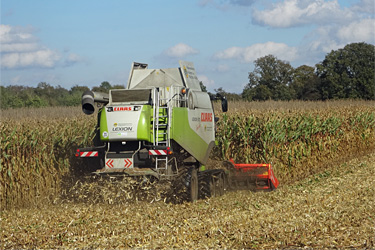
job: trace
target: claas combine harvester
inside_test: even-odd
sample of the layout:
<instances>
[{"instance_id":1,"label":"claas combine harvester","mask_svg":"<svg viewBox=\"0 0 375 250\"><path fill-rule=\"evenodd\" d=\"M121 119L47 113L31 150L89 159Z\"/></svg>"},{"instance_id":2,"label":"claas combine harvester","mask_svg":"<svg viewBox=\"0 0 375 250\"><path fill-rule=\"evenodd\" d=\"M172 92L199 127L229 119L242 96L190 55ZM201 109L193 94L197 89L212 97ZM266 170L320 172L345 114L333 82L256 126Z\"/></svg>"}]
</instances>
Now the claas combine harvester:
<instances>
[{"instance_id":1,"label":"claas combine harvester","mask_svg":"<svg viewBox=\"0 0 375 250\"><path fill-rule=\"evenodd\" d=\"M126 89L111 89L109 94L87 91L82 96L82 109L85 114L89 115L94 113L95 102L99 107L97 129L93 147L77 149L76 156L83 158L96 158L100 166L94 173L98 175L123 176L152 178L156 180L170 180L175 186L179 188L178 192L185 200L192 201L202 198L220 195L230 188L253 187L258 190L272 190L278 187L278 181L275 177L270 164L236 164L232 161L228 161L212 169L203 169L215 144L215 124L219 118L215 117L210 95L202 91L192 62L179 61L179 68L149 69L147 64L139 63L133 63ZM221 100L222 111L226 113L228 104L225 96L215 97Z\"/></svg>"}]
</instances>

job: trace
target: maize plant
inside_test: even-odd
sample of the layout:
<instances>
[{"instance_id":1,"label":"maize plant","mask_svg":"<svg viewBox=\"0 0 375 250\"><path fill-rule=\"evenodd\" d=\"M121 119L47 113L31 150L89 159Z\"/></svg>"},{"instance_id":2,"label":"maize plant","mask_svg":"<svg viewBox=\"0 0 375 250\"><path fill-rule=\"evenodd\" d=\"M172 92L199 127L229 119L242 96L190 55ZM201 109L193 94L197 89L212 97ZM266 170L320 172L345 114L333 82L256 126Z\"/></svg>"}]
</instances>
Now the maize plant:
<instances>
[{"instance_id":1,"label":"maize plant","mask_svg":"<svg viewBox=\"0 0 375 250\"><path fill-rule=\"evenodd\" d=\"M5 118L0 121L1 135L0 194L0 210L12 206L20 206L32 204L43 199L52 197L57 194L60 187L62 176L69 173L74 160L74 151L77 147L89 144L89 140L94 136L95 121L74 117L76 118L42 119L31 118L19 119Z\"/></svg>"},{"instance_id":2,"label":"maize plant","mask_svg":"<svg viewBox=\"0 0 375 250\"><path fill-rule=\"evenodd\" d=\"M341 101L337 102L303 102L231 103L229 113L221 116L217 126L217 136L218 146L211 157L216 159L227 160L233 157L236 162L253 163L269 162L273 164L276 174L282 183L288 183L317 171L323 170L331 163L344 158L354 156L375 148L375 107L374 102L352 101ZM74 157L74 152L76 148L90 145L95 133L95 116L83 116L78 108L72 112L72 108L51 108L49 109L26 109L3 111L0 123L0 144L1 148L0 169L0 210L12 207L27 206L56 197L61 189L61 181L68 176L79 162Z\"/></svg>"},{"instance_id":3,"label":"maize plant","mask_svg":"<svg viewBox=\"0 0 375 250\"><path fill-rule=\"evenodd\" d=\"M236 162L259 163L272 162L281 181L285 183L308 175L319 170L318 168L326 166L328 162L333 162L343 158L352 156L367 150L375 149L375 107L364 106L359 108L344 107L303 112L299 110L284 112L277 110L271 110L264 112L257 110L244 110L223 115L218 124L218 134L217 138L219 146L218 157L222 160L234 158Z\"/></svg>"}]
</instances>

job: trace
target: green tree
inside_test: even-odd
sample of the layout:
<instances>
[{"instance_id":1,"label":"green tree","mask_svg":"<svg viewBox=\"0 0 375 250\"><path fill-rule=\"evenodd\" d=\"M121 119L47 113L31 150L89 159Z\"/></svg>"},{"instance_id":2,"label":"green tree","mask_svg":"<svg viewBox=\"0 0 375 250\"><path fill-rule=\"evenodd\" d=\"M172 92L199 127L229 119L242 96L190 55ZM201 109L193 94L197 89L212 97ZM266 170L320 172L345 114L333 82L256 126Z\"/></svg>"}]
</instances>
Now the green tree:
<instances>
[{"instance_id":1,"label":"green tree","mask_svg":"<svg viewBox=\"0 0 375 250\"><path fill-rule=\"evenodd\" d=\"M113 89L124 89L125 88L124 85L114 85L110 88Z\"/></svg>"},{"instance_id":2,"label":"green tree","mask_svg":"<svg viewBox=\"0 0 375 250\"><path fill-rule=\"evenodd\" d=\"M249 100L265 100L269 99L278 100L289 100L294 97L290 90L289 86L292 81L293 77L294 69L289 62L283 61L278 59L272 55L269 55L256 59L254 62L255 67L253 71L248 73L249 83L245 87L242 94L242 98Z\"/></svg>"},{"instance_id":3,"label":"green tree","mask_svg":"<svg viewBox=\"0 0 375 250\"><path fill-rule=\"evenodd\" d=\"M65 106L77 106L81 104L81 102L82 94L90 88L87 88L89 87L76 85L70 88L72 89L69 90L69 94L65 99Z\"/></svg>"},{"instance_id":4,"label":"green tree","mask_svg":"<svg viewBox=\"0 0 375 250\"><path fill-rule=\"evenodd\" d=\"M26 98L24 98L25 101L28 100L26 106L32 107L33 103L35 103L35 105L39 105L39 101L32 102L31 99L34 99L32 96L35 95L39 98L35 98L36 101L37 100L43 100L43 103L47 103L47 106L57 106L59 102L57 97L56 94L60 95L61 94L57 92L54 87L49 84L45 82L40 82L37 86L37 88L33 89L33 93L31 94Z\"/></svg>"},{"instance_id":5,"label":"green tree","mask_svg":"<svg viewBox=\"0 0 375 250\"><path fill-rule=\"evenodd\" d=\"M303 100L317 100L321 99L321 96L319 90L319 84L320 82L318 77L315 73L315 69L312 67L305 65L303 65L295 69L292 82L290 85L291 90L296 99Z\"/></svg>"},{"instance_id":6,"label":"green tree","mask_svg":"<svg viewBox=\"0 0 375 250\"><path fill-rule=\"evenodd\" d=\"M207 89L205 85L204 85L202 81L199 82L199 83L202 91L205 92L207 92Z\"/></svg>"},{"instance_id":7,"label":"green tree","mask_svg":"<svg viewBox=\"0 0 375 250\"><path fill-rule=\"evenodd\" d=\"M92 91L99 92L109 93L109 90L112 89L112 85L108 82L107 81L103 81L99 87L94 87L93 86Z\"/></svg>"},{"instance_id":8,"label":"green tree","mask_svg":"<svg viewBox=\"0 0 375 250\"><path fill-rule=\"evenodd\" d=\"M233 101L237 101L242 99L241 96L241 95L234 93L227 92L221 87L217 88L219 89L214 89L215 93L216 91L216 96L225 96L227 100ZM215 94L208 93L211 95L215 96Z\"/></svg>"},{"instance_id":9,"label":"green tree","mask_svg":"<svg viewBox=\"0 0 375 250\"><path fill-rule=\"evenodd\" d=\"M333 51L326 55L325 59L320 63L316 65L317 70L317 74L321 80L320 89L323 99L356 98L371 99L375 99L375 46L370 44L362 43L352 43L345 46L344 48Z\"/></svg>"},{"instance_id":10,"label":"green tree","mask_svg":"<svg viewBox=\"0 0 375 250\"><path fill-rule=\"evenodd\" d=\"M70 94L79 93L82 95L83 93L84 92L90 89L86 86L73 85L75 86L71 87L70 92L69 90Z\"/></svg>"},{"instance_id":11,"label":"green tree","mask_svg":"<svg viewBox=\"0 0 375 250\"><path fill-rule=\"evenodd\" d=\"M43 99L36 95L31 95L33 96L28 96L26 100L24 100L26 108L27 107L43 107L48 106L47 101Z\"/></svg>"}]
</instances>

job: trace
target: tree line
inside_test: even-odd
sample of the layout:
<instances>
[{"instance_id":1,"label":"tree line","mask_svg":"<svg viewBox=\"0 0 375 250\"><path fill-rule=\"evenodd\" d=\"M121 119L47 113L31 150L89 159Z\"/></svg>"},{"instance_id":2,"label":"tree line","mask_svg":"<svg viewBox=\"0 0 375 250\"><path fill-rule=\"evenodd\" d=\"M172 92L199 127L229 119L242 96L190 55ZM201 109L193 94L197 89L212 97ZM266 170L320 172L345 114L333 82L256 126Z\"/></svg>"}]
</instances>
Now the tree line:
<instances>
[{"instance_id":1,"label":"tree line","mask_svg":"<svg viewBox=\"0 0 375 250\"><path fill-rule=\"evenodd\" d=\"M317 100L340 99L358 99L375 100L375 46L367 43L351 43L341 49L333 50L325 56L324 60L313 67L305 65L294 68L286 61L281 60L271 54L254 60L254 70L248 73L249 81L241 94L227 92L222 88L215 89L215 93L208 93L212 95L224 95L230 100L262 101L267 100ZM62 106L75 106L81 104L81 94L90 88L84 86L75 85L69 90L60 86L54 87L47 83L41 82L36 87L16 86L0 86L1 102L1 109L27 107ZM97 87L93 87L91 91L107 92L111 89L120 89L125 87L121 85L112 86L109 82L105 81ZM202 82L201 87L203 91L208 91Z\"/></svg>"},{"instance_id":2,"label":"tree line","mask_svg":"<svg viewBox=\"0 0 375 250\"><path fill-rule=\"evenodd\" d=\"M76 106L81 104L81 99L83 92L90 89L86 86L75 85L69 91L59 85L56 87L44 82L40 82L37 87L17 86L11 85L6 87L0 86L1 95L0 104L1 109L13 108L30 107L64 106ZM121 85L116 85L112 86L108 81L104 81L98 87L94 87L90 90L100 92L107 92L111 89L122 89L125 87Z\"/></svg>"},{"instance_id":3,"label":"tree line","mask_svg":"<svg viewBox=\"0 0 375 250\"><path fill-rule=\"evenodd\" d=\"M242 93L241 97L247 100L291 100L295 99L302 100L353 99L375 99L375 46L370 44L362 43L353 43L345 46L344 48L332 51L326 55L325 59L314 67L304 65L294 69L289 63L278 59L274 56L270 55L254 60L255 67L253 71L248 74L249 82L245 87Z\"/></svg>"}]
</instances>

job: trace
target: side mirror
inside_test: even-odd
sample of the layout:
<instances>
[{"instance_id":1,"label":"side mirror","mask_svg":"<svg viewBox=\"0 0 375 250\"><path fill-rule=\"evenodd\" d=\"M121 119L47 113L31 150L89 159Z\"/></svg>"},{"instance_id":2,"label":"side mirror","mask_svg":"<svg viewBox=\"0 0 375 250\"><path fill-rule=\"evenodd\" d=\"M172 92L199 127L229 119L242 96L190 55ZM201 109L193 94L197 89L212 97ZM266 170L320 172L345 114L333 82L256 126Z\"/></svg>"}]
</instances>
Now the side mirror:
<instances>
[{"instance_id":1,"label":"side mirror","mask_svg":"<svg viewBox=\"0 0 375 250\"><path fill-rule=\"evenodd\" d=\"M222 112L227 112L228 108L228 103L226 97L222 97Z\"/></svg>"}]
</instances>

